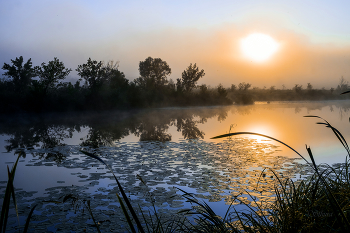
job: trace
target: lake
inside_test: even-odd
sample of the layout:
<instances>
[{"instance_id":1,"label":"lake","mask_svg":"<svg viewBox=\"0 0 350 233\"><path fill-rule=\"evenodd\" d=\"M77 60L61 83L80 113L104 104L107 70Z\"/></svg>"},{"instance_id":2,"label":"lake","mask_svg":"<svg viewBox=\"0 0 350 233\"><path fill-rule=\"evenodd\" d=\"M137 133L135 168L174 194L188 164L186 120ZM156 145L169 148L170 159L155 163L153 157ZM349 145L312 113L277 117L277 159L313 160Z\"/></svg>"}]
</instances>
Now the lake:
<instances>
[{"instance_id":1,"label":"lake","mask_svg":"<svg viewBox=\"0 0 350 233\"><path fill-rule=\"evenodd\" d=\"M38 204L31 221L31 230L55 232L61 230L79 232L84 228L93 230L92 222L87 212L82 210L84 200L90 200L95 215L104 231L124 231L126 226L116 195L118 189L110 171L100 162L82 154L79 150L85 150L98 155L110 166L123 186L134 205L146 210L153 204L160 213L173 215L182 208L190 207L181 196L182 192L177 188L196 194L198 198L208 203L218 214L223 215L234 198L239 197L232 204L240 211L244 211L245 207L242 203L251 203L253 197L260 201L271 201L275 179L272 170L282 177L296 180L310 175L310 169L294 152L281 144L263 137L243 135L220 139L211 139L212 137L231 132L255 132L273 137L289 145L307 158L306 145L311 147L317 163L337 164L345 161L346 152L331 130L323 125L315 124L322 119L303 117L307 115L320 116L341 132L345 138L349 138L349 101L324 101L320 102L284 102L258 103L247 106L237 106L152 109L124 112L83 113L7 116L0 116L0 191L3 198L7 179L7 165L11 168L19 152L21 154L15 178L15 185L21 225L23 225L32 205ZM8 230L14 232L17 226L15 212L11 210ZM68 193L78 198L76 202L59 203Z\"/></svg>"}]
</instances>

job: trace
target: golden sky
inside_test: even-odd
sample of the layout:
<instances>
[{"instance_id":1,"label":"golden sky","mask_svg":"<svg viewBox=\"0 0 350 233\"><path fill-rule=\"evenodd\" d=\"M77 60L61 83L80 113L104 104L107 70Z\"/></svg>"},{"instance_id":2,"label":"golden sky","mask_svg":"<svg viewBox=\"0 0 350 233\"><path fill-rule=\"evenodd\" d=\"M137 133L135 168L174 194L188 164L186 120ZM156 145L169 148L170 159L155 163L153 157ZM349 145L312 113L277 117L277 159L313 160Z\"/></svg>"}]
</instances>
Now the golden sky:
<instances>
[{"instance_id":1,"label":"golden sky","mask_svg":"<svg viewBox=\"0 0 350 233\"><path fill-rule=\"evenodd\" d=\"M190 63L196 63L200 69L204 69L206 74L200 82L214 86L220 83L226 86L247 82L259 87L269 86L292 88L296 83L305 86L310 82L315 88L336 87L341 76L350 81L350 28L346 22L350 22L350 2L342 1L282 1L205 1L113 1L103 0L98 2L90 1L43 1L37 0L29 1L20 0L11 2L0 1L0 29L2 33L0 40L0 63L10 63L10 59L21 56L25 59L32 58L33 64L38 65L58 57L66 66L75 70L78 65L86 62L88 58L105 61L112 60L120 62L120 70L124 72L127 78L132 80L138 77L138 64L149 56L165 60L172 69L171 79L176 80ZM259 63L245 58L239 45L241 40L253 33L263 33L273 38L279 45L278 51L267 60ZM70 74L70 81L76 79L77 75L75 71Z\"/></svg>"},{"instance_id":2,"label":"golden sky","mask_svg":"<svg viewBox=\"0 0 350 233\"><path fill-rule=\"evenodd\" d=\"M201 82L215 86L220 82L226 86L243 82L248 82L260 87L274 85L280 89L283 83L288 89L297 84L305 86L309 82L318 88L336 86L341 76L350 79L350 46L346 45L339 46L335 43L313 43L303 35L290 31L266 32L280 44L278 51L269 59L261 64L244 58L240 46L240 40L251 33L266 33L265 31L256 29L248 30L239 30L233 25L226 25L223 27L204 30L173 30L169 29L158 33L148 33L141 36L145 39L142 43L136 41L128 47L122 49L125 60L121 60L121 67L127 62L134 60L141 60L148 56L159 57L167 61L173 71L171 78L175 79L180 76L185 67L191 63L195 63L205 70L206 75ZM137 71L137 63L133 69Z\"/></svg>"}]
</instances>

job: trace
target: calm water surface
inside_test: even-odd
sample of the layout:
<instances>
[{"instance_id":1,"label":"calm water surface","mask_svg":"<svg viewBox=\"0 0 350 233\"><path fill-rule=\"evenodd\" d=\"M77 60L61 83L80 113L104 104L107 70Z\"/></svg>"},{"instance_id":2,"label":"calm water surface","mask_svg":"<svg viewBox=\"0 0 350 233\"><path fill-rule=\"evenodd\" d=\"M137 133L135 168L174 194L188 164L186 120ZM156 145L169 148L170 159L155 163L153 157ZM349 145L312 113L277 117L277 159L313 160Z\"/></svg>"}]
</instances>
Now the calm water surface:
<instances>
[{"instance_id":1,"label":"calm water surface","mask_svg":"<svg viewBox=\"0 0 350 233\"><path fill-rule=\"evenodd\" d=\"M330 129L316 123L323 120L312 118L305 118L306 115L316 115L325 119L340 131L347 140L349 136L349 115L350 103L346 101L328 101L326 102L293 102L259 103L249 106L238 106L158 109L129 112L112 112L106 113L9 117L1 116L0 127L0 167L0 190L3 196L7 179L6 166L11 166L17 157L16 153L23 153L15 176L15 185L20 207L24 217L28 211L28 206L39 203L33 219L33 223L40 223L42 228L54 232L58 229L69 229L74 232L82 225L90 223L87 216L82 217L70 210L62 213L62 208L70 208L42 201L59 200L65 195L74 194L82 198L91 198L98 217L106 222L104 226L111 231L111 226L107 222L116 218L123 218L119 212L119 205L116 201L115 194L118 190L110 172L98 162L81 154L80 149L97 153L110 165L134 202L145 208L150 205L150 194L157 200L155 204L160 211L175 212L180 208L188 207L181 197L181 193L176 187L196 194L211 204L220 214L225 204L231 203L233 197L240 195L240 201L249 203L250 199L243 190L253 191L258 178L264 168L271 168L285 177L297 179L307 175L308 171L295 153L278 143L259 136L239 136L223 139L209 139L212 137L230 132L254 132L264 134L283 141L307 157L305 145L310 146L318 163L327 163L331 164L344 162L346 153ZM273 183L266 180L266 184L260 186L259 200L270 200ZM266 169L266 179L273 181L272 173ZM9 228L13 229L17 225L13 216ZM146 183L147 187L136 178L138 174ZM236 201L237 209L244 208ZM115 227L123 229L122 223ZM179 195L174 198L169 198L175 194ZM59 218L54 213L60 213Z\"/></svg>"}]
</instances>

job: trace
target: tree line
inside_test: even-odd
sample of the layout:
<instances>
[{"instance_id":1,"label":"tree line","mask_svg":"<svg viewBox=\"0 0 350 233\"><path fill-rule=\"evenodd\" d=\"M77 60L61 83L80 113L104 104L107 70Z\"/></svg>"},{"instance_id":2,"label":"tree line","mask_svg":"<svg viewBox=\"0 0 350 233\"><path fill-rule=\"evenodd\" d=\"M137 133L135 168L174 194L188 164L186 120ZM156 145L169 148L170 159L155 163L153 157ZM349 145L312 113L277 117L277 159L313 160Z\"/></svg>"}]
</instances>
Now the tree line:
<instances>
[{"instance_id":1,"label":"tree line","mask_svg":"<svg viewBox=\"0 0 350 233\"><path fill-rule=\"evenodd\" d=\"M268 102L273 101L303 101L332 100L349 99L349 95L342 95L340 94L350 89L348 82L342 77L341 77L338 84L336 88L331 88L327 89L323 87L324 88L319 89L315 89L311 83L307 83L305 88L300 84L295 84L292 88L288 89L282 84L282 89L278 89L274 86L267 88L266 87L262 88L254 87L249 83L242 82L237 86L233 84L231 86L228 90L228 98L232 99L235 103L240 104L251 104L257 101L264 101Z\"/></svg>"},{"instance_id":2,"label":"tree line","mask_svg":"<svg viewBox=\"0 0 350 233\"><path fill-rule=\"evenodd\" d=\"M231 100L227 98L227 93L221 85L215 90L209 89L206 85L202 85L199 92L194 91L197 87L197 81L205 75L204 70L200 70L196 64L190 64L183 72L181 77L174 81L168 78L171 73L171 69L167 63L161 59L149 57L139 63L139 69L140 77L130 82L119 69L118 63L112 61L106 62L93 60L89 58L86 63L80 65L75 69L80 77L75 84L64 81L73 69L65 68L64 63L55 57L52 61L33 67L31 59L26 61L21 57L11 60L11 64L4 63L2 68L5 72L0 82L1 112L16 112L20 111L33 112L85 110L106 110L151 107L202 105L213 105L232 104Z\"/></svg>"},{"instance_id":3,"label":"tree line","mask_svg":"<svg viewBox=\"0 0 350 233\"><path fill-rule=\"evenodd\" d=\"M342 78L337 88L328 90L323 89L319 90L314 89L310 83L303 90L302 85L296 84L294 88L278 90L273 86L267 89L254 87L249 83L242 82L237 86L232 84L230 88L224 88L220 83L216 88L211 88L205 84L197 85L198 80L205 76L204 70L191 63L182 73L181 77L175 80L169 79L171 69L167 62L159 58L149 57L139 63L139 77L133 81L129 81L119 69L118 63L112 61L106 62L93 60L89 58L86 63L79 65L76 70L80 79L73 83L64 81L73 69L65 67L64 63L56 57L47 63L43 63L39 66L33 66L30 58L26 62L21 55L9 64L5 63L2 68L5 72L0 80L0 112L6 113L11 112L36 112L105 110L153 107L180 106L213 105L226 105L234 103L241 104L251 104L257 101L321 99L330 99L339 98L337 93L348 88L347 82Z\"/></svg>"}]
</instances>

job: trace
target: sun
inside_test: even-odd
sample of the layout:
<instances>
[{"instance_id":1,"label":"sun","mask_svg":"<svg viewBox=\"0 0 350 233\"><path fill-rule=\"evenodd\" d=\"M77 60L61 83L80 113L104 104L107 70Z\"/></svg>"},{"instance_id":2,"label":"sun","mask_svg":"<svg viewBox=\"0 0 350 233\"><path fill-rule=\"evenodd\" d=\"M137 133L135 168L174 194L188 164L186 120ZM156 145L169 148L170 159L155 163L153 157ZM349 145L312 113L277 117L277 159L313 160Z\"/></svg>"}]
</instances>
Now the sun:
<instances>
[{"instance_id":1,"label":"sun","mask_svg":"<svg viewBox=\"0 0 350 233\"><path fill-rule=\"evenodd\" d=\"M265 34L259 33L254 33L249 35L245 38L241 40L240 47L245 58L250 59L250 60L256 62L262 62L266 61L275 53L276 53L279 48L279 43L278 43L270 36Z\"/></svg>"}]
</instances>

